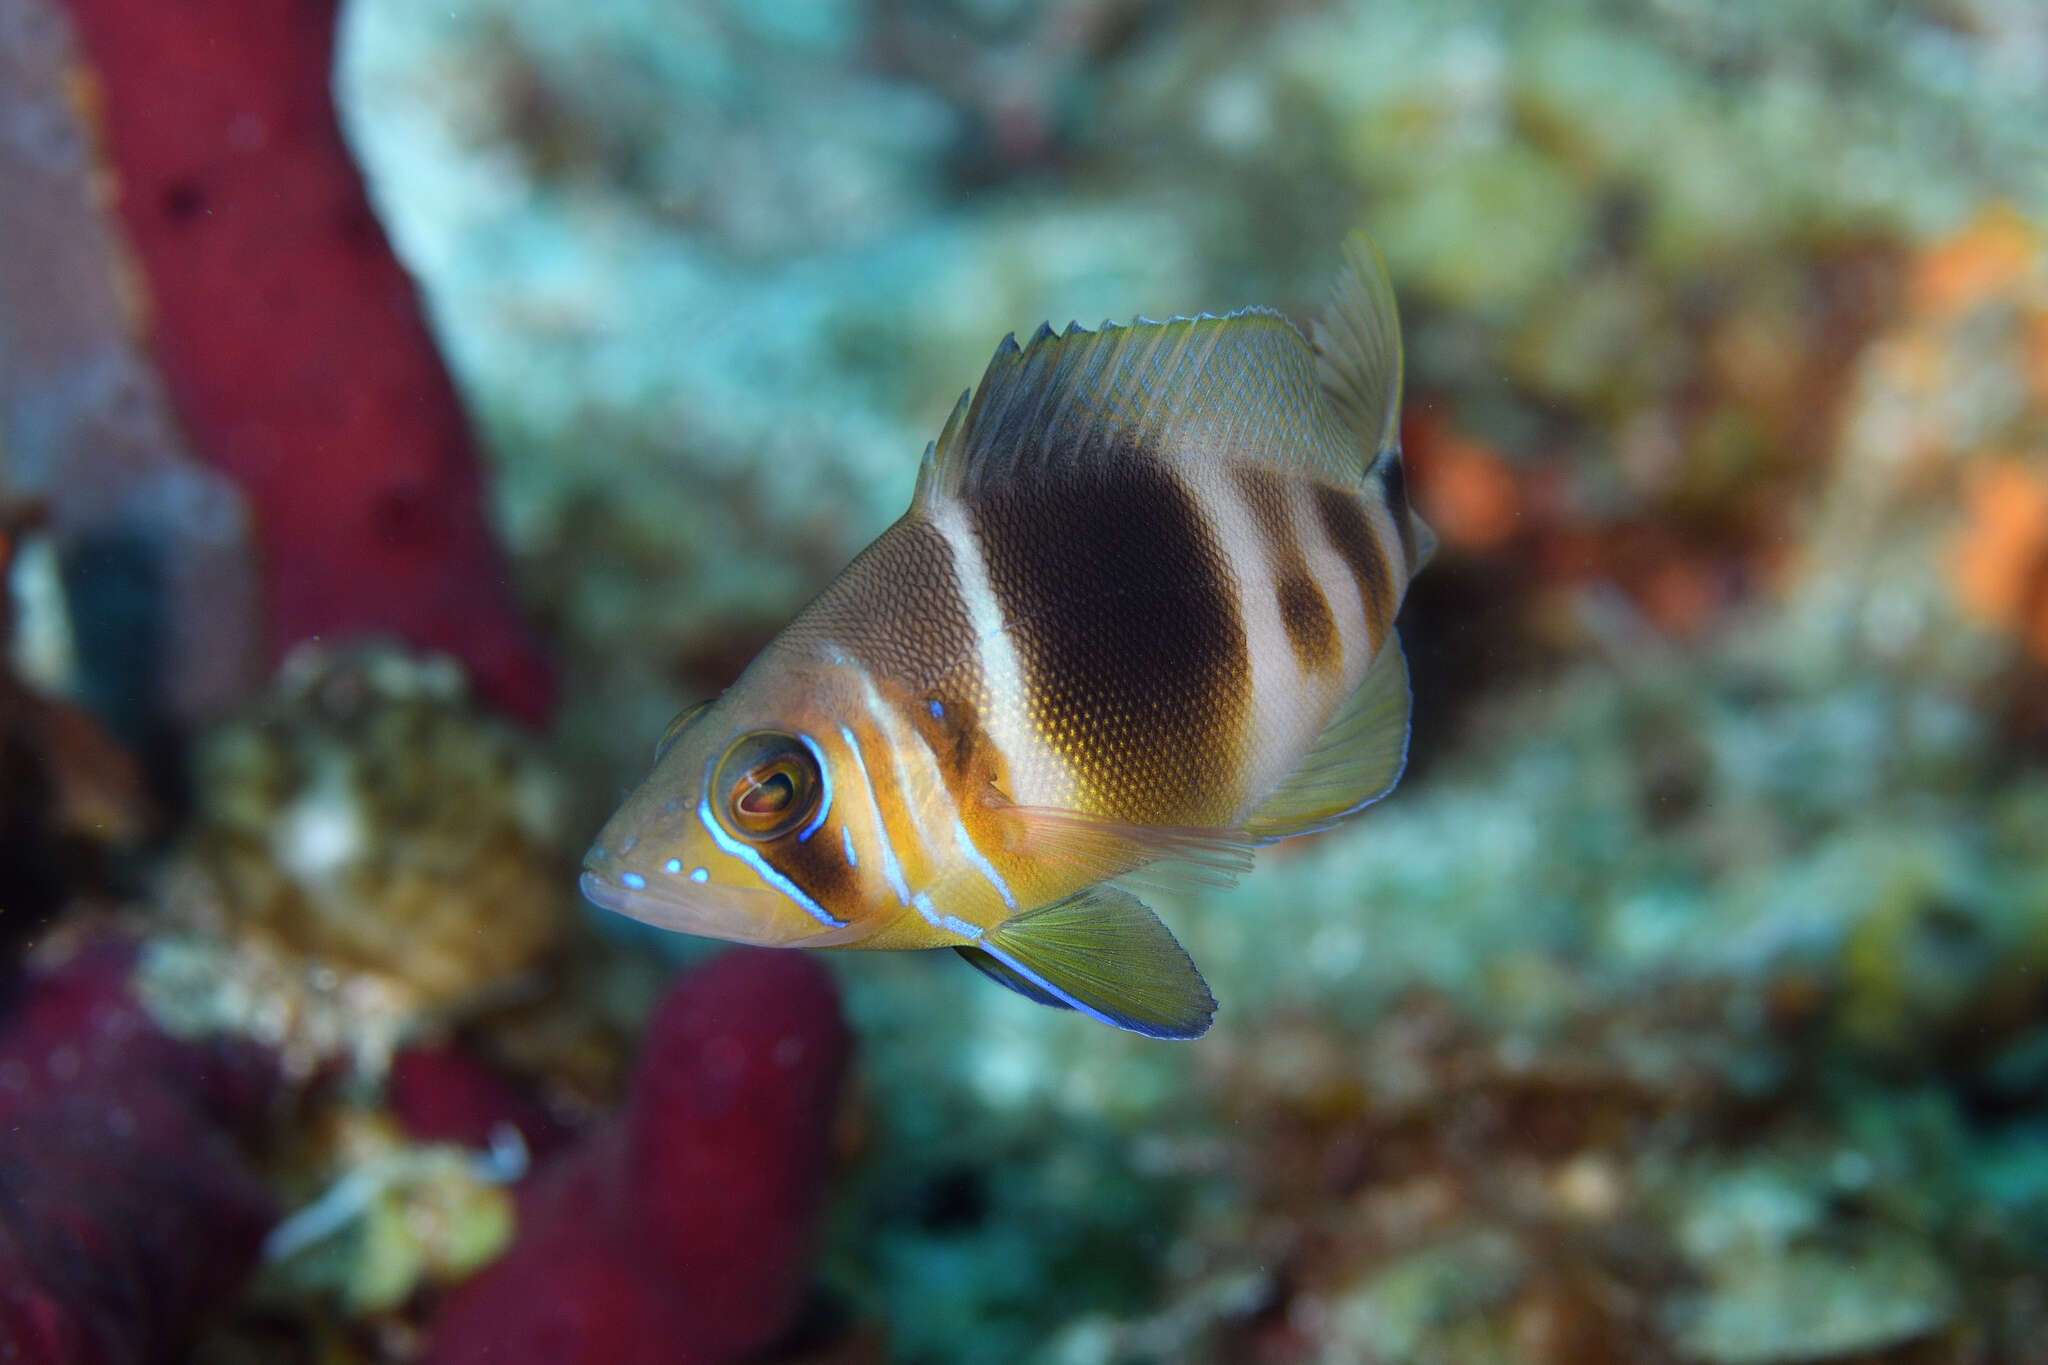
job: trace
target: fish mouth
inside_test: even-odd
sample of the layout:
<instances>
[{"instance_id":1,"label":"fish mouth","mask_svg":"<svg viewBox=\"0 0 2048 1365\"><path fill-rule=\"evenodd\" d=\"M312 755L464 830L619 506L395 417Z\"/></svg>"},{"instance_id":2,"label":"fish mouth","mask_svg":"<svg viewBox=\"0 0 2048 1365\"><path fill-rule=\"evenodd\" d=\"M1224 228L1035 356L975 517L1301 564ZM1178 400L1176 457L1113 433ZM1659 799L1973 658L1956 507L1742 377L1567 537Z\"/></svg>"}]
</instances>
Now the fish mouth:
<instances>
[{"instance_id":1,"label":"fish mouth","mask_svg":"<svg viewBox=\"0 0 2048 1365\"><path fill-rule=\"evenodd\" d=\"M595 871L587 868L581 872L578 883L582 896L602 909L630 915L629 902L633 894L624 887L606 879Z\"/></svg>"},{"instance_id":2,"label":"fish mouth","mask_svg":"<svg viewBox=\"0 0 2048 1365\"><path fill-rule=\"evenodd\" d=\"M630 837L622 848L615 851L605 840L592 845L584 857L578 883L582 896L600 908L666 927L689 928L688 920L703 917L701 903L693 917L691 902L701 900L667 883L669 879L652 877L635 869L617 854L629 851L639 840Z\"/></svg>"},{"instance_id":3,"label":"fish mouth","mask_svg":"<svg viewBox=\"0 0 2048 1365\"><path fill-rule=\"evenodd\" d=\"M583 896L598 907L658 926L688 932L726 936L713 923L721 917L711 897L656 883L630 871L606 872L587 867L581 873L578 884Z\"/></svg>"},{"instance_id":4,"label":"fish mouth","mask_svg":"<svg viewBox=\"0 0 2048 1365\"><path fill-rule=\"evenodd\" d=\"M602 873L586 865L577 882L583 896L598 907L667 930L737 942L773 946L786 942L786 936L777 929L776 915L767 912L779 908L781 898L769 891L743 887L720 887L711 892L664 885L630 872ZM627 885L625 878L640 880L640 886Z\"/></svg>"}]
</instances>

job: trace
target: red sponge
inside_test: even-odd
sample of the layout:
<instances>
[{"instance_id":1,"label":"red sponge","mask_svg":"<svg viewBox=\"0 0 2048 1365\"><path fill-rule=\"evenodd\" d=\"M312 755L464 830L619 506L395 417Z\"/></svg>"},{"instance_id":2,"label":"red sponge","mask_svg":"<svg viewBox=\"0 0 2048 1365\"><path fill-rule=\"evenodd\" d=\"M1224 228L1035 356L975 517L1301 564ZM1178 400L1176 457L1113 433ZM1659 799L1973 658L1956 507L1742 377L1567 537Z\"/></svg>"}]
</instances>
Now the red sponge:
<instances>
[{"instance_id":1,"label":"red sponge","mask_svg":"<svg viewBox=\"0 0 2048 1365\"><path fill-rule=\"evenodd\" d=\"M159 1030L129 992L132 948L112 939L89 944L63 966L23 978L0 1031L0 1359L25 1365L117 1365L172 1358L206 1312L218 1307L237 1290L276 1214L272 1199L243 1156L242 1143L261 1135L279 1077L271 1054L242 1040L177 1040Z\"/></svg>"},{"instance_id":2,"label":"red sponge","mask_svg":"<svg viewBox=\"0 0 2048 1365\"><path fill-rule=\"evenodd\" d=\"M336 0L67 0L94 73L121 218L146 280L154 352L195 452L239 483L256 514L274 653L310 637L383 632L460 657L483 695L525 720L542 719L551 701L551 679L512 605L507 570L484 517L480 468L462 409L427 328L412 283L392 253L339 131L330 96Z\"/></svg>"},{"instance_id":3,"label":"red sponge","mask_svg":"<svg viewBox=\"0 0 2048 1365\"><path fill-rule=\"evenodd\" d=\"M812 1239L830 1163L831 1130L851 1045L830 977L818 964L797 952L744 949L723 954L675 986L653 1017L626 1111L537 1177L522 1199L519 1238L505 1257L450 1296L437 1321L427 1358L431 1365L647 1365L741 1360L788 1329L805 1296Z\"/></svg>"}]
</instances>

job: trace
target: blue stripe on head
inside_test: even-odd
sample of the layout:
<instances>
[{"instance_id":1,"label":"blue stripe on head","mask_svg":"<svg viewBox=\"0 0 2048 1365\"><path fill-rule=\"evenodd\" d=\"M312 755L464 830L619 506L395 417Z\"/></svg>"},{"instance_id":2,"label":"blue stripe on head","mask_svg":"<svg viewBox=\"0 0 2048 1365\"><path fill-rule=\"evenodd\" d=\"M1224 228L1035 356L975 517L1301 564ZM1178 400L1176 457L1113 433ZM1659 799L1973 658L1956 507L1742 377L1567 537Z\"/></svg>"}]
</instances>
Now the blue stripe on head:
<instances>
[{"instance_id":1,"label":"blue stripe on head","mask_svg":"<svg viewBox=\"0 0 2048 1365\"><path fill-rule=\"evenodd\" d=\"M799 842L806 842L823 824L827 818L832 804L833 788L830 769L824 754L816 743L807 735L799 733L795 736L811 754L817 767L823 788L818 809L812 819L797 836Z\"/></svg>"},{"instance_id":2,"label":"blue stripe on head","mask_svg":"<svg viewBox=\"0 0 2048 1365\"><path fill-rule=\"evenodd\" d=\"M849 825L842 824L842 834L845 857L850 868L858 868L858 860Z\"/></svg>"},{"instance_id":3,"label":"blue stripe on head","mask_svg":"<svg viewBox=\"0 0 2048 1365\"><path fill-rule=\"evenodd\" d=\"M867 790L876 823L879 849L882 856L884 875L902 905L910 905L911 896L894 852L879 806L879 800L864 761L861 749L850 728L842 726L841 733L849 748L862 781Z\"/></svg>"}]
</instances>

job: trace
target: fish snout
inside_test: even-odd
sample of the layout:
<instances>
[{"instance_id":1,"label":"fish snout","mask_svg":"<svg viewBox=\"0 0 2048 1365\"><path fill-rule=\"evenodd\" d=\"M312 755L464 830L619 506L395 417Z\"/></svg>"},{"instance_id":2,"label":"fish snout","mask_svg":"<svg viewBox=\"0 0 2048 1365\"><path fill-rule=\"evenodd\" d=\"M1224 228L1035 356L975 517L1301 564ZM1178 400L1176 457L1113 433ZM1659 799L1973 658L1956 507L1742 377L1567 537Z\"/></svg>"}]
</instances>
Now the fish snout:
<instances>
[{"instance_id":1,"label":"fish snout","mask_svg":"<svg viewBox=\"0 0 2048 1365\"><path fill-rule=\"evenodd\" d=\"M670 858L664 865L669 875L661 878L651 867L640 866L646 859L630 857L638 840L632 838L616 849L601 837L588 850L583 860L578 884L584 896L602 908L638 917L645 917L643 908L650 898L660 898L663 893L653 882L674 880L685 872L680 859Z\"/></svg>"},{"instance_id":2,"label":"fish snout","mask_svg":"<svg viewBox=\"0 0 2048 1365\"><path fill-rule=\"evenodd\" d=\"M578 884L583 896L601 908L666 929L752 944L784 946L815 933L816 923L800 913L782 897L764 888L731 883L713 874L712 869L683 855L656 850L609 847L602 839L586 854Z\"/></svg>"}]
</instances>

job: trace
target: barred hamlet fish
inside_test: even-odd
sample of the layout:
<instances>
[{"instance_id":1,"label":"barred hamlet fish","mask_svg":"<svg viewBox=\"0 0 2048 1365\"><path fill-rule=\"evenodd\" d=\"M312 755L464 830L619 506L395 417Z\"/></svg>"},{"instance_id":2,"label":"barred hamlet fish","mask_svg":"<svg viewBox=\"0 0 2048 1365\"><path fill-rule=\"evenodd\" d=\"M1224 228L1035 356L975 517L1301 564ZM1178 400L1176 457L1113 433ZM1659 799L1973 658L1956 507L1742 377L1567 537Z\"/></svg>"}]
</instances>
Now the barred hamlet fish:
<instances>
[{"instance_id":1,"label":"barred hamlet fish","mask_svg":"<svg viewBox=\"0 0 2048 1365\"><path fill-rule=\"evenodd\" d=\"M1257 845L1326 827L1388 793L1405 764L1410 692L1393 618L1433 539L1407 503L1397 431L1403 366L1393 294L1376 249L1355 233L1313 344L1271 309L1036 334L1022 349L1010 336L925 454L911 507L780 633L722 697L681 714L661 741L652 774L609 820L585 860L581 888L597 904L666 928L759 944L894 949L953 947L988 976L1028 998L1157 1038L1193 1038L1207 1031L1216 1002L1180 943L1126 887L1136 880L1232 881Z\"/></svg>"}]
</instances>

